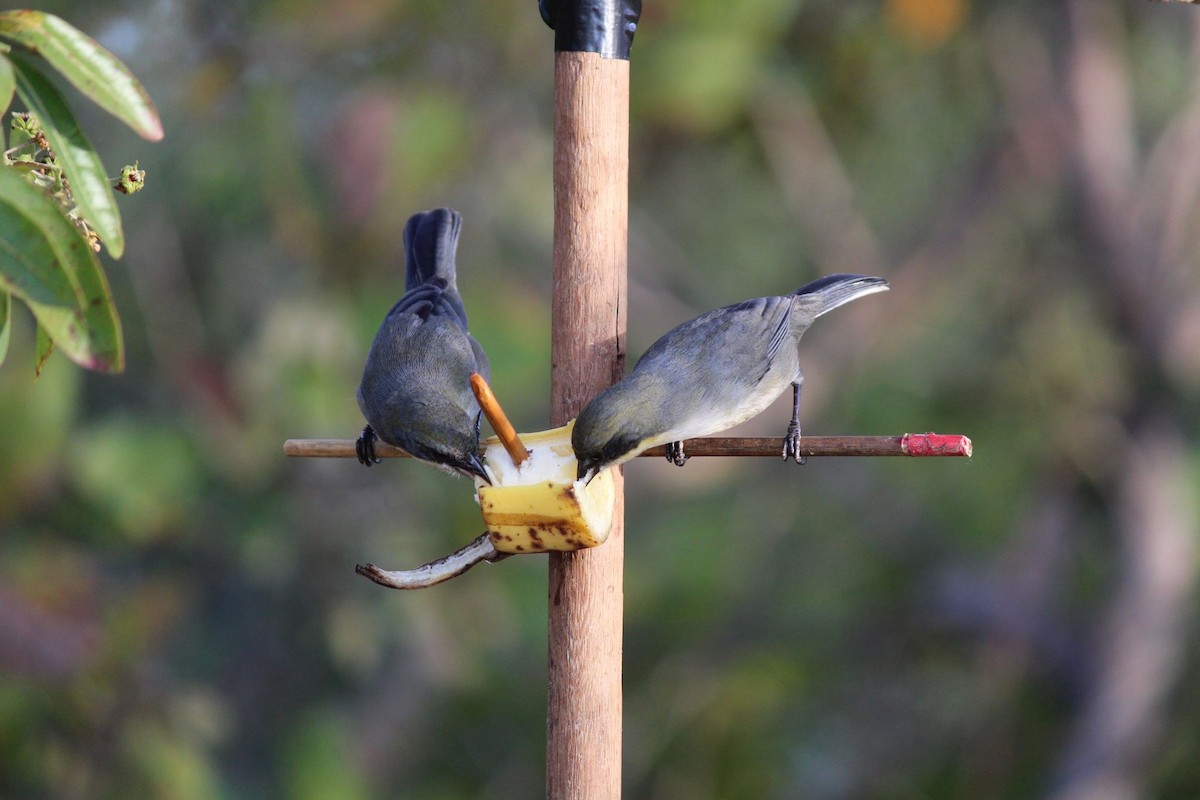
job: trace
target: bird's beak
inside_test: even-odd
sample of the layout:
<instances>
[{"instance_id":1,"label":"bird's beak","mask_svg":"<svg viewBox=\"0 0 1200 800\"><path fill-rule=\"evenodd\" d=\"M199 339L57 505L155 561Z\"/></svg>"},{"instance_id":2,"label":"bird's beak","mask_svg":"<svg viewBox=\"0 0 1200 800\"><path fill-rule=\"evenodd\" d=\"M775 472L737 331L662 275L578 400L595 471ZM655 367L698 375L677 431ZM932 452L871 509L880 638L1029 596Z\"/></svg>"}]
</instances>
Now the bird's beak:
<instances>
[{"instance_id":1,"label":"bird's beak","mask_svg":"<svg viewBox=\"0 0 1200 800\"><path fill-rule=\"evenodd\" d=\"M471 474L479 477L486 483L491 485L491 480L484 466L482 461L477 453L472 453L466 459L462 466L465 471Z\"/></svg>"},{"instance_id":2,"label":"bird's beak","mask_svg":"<svg viewBox=\"0 0 1200 800\"><path fill-rule=\"evenodd\" d=\"M578 461L577 474L577 480L583 481L587 485L595 476L599 472L593 461Z\"/></svg>"}]
</instances>

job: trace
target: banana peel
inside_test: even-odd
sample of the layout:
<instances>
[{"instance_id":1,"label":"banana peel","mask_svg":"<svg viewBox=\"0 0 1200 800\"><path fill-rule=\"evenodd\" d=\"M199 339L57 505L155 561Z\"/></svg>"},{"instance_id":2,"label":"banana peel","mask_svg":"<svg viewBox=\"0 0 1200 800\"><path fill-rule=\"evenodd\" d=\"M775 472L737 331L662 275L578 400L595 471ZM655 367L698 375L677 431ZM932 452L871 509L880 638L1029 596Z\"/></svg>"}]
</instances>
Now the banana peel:
<instances>
[{"instance_id":1,"label":"banana peel","mask_svg":"<svg viewBox=\"0 0 1200 800\"><path fill-rule=\"evenodd\" d=\"M600 471L587 485L576 479L577 464L571 444L573 420L564 427L521 435L521 440L529 450L529 457L518 466L496 436L483 441L485 468L492 479L491 486L476 478L476 495L492 546L500 553L532 553L552 551L571 551L599 545L607 539L612 523L615 505L615 485L611 470Z\"/></svg>"}]
</instances>

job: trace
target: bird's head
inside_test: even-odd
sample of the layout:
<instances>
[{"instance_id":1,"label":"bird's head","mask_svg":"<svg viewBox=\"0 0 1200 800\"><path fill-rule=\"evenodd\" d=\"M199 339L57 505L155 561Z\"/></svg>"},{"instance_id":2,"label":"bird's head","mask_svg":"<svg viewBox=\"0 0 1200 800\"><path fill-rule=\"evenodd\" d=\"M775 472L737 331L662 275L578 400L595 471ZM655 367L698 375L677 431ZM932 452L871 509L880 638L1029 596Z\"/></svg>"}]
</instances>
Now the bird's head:
<instances>
[{"instance_id":1,"label":"bird's head","mask_svg":"<svg viewBox=\"0 0 1200 800\"><path fill-rule=\"evenodd\" d=\"M417 458L431 463L447 471L470 478L477 477L490 484L490 480L478 452L479 442L475 426L471 418L457 413L452 409L446 409L446 414L423 415L420 427L408 427L396 433L396 444Z\"/></svg>"},{"instance_id":2,"label":"bird's head","mask_svg":"<svg viewBox=\"0 0 1200 800\"><path fill-rule=\"evenodd\" d=\"M647 437L643 431L645 420L636 407L623 401L624 395L611 386L591 401L577 417L572 432L572 444L578 464L577 479L589 482L601 469L619 464L635 456L648 446Z\"/></svg>"}]
</instances>

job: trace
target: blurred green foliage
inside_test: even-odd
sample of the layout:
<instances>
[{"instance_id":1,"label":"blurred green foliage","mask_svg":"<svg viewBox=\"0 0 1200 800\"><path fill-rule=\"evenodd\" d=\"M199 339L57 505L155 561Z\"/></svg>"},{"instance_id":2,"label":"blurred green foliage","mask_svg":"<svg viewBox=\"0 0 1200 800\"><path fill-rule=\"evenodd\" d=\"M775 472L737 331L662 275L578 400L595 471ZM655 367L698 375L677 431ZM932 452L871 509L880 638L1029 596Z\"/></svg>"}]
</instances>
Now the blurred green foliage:
<instances>
[{"instance_id":1,"label":"blurred green foliage","mask_svg":"<svg viewBox=\"0 0 1200 800\"><path fill-rule=\"evenodd\" d=\"M1198 481L1200 182L1187 142L1195 143L1197 12L1188 6L1112 0L971 4L963 0L746 0L647 3L632 54L630 358L678 321L719 305L791 289L824 272L884 274L894 290L830 314L804 338L807 433L963 432L975 440L974 460L814 460L805 467L693 460L683 471L647 459L628 466L625 676L625 792L628 797L1021 798L1058 795L1090 778L1155 798L1191 798L1200 791L1195 745L1194 497ZM318 2L88 4L61 0L43 6L93 34L144 79L172 136L146 149L97 111L77 110L100 151L140 163L156 180L123 206L130 238L123 262L107 265L126 331L127 373L119 378L82 374L54 355L37 382L27 380L34 325L17 306L11 358L0 385L0 796L18 798L514 798L544 793L545 562L511 558L424 593L391 594L353 575L356 561L410 567L466 543L480 528L468 485L412 462L286 461L280 447L286 437L353 437L362 425L353 394L374 328L402 288L400 228L413 211L448 204L464 212L459 278L475 336L489 349L496 392L522 431L548 427L552 38L530 3ZM787 421L786 400L742 431L776 436ZM1148 655L1135 679L1119 680L1122 652ZM1105 697L1133 698L1107 718ZM1092 751L1096 730L1116 744Z\"/></svg>"}]
</instances>

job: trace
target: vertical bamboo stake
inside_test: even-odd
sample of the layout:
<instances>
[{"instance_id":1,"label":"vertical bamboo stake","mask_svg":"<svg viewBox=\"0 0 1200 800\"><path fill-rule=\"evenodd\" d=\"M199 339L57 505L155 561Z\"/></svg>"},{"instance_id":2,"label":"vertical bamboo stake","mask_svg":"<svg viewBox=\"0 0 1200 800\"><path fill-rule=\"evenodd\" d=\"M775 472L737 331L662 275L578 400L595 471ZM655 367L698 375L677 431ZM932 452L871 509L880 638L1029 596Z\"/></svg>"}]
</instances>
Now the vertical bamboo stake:
<instances>
[{"instance_id":1,"label":"vertical bamboo stake","mask_svg":"<svg viewBox=\"0 0 1200 800\"><path fill-rule=\"evenodd\" d=\"M554 226L551 419L556 426L574 417L591 397L624 374L627 217L629 61L589 52L557 52L555 66ZM623 484L617 477L617 507L608 541L595 549L550 554L548 644L547 795L551 799L607 800L621 797L621 681L623 590Z\"/></svg>"}]
</instances>

